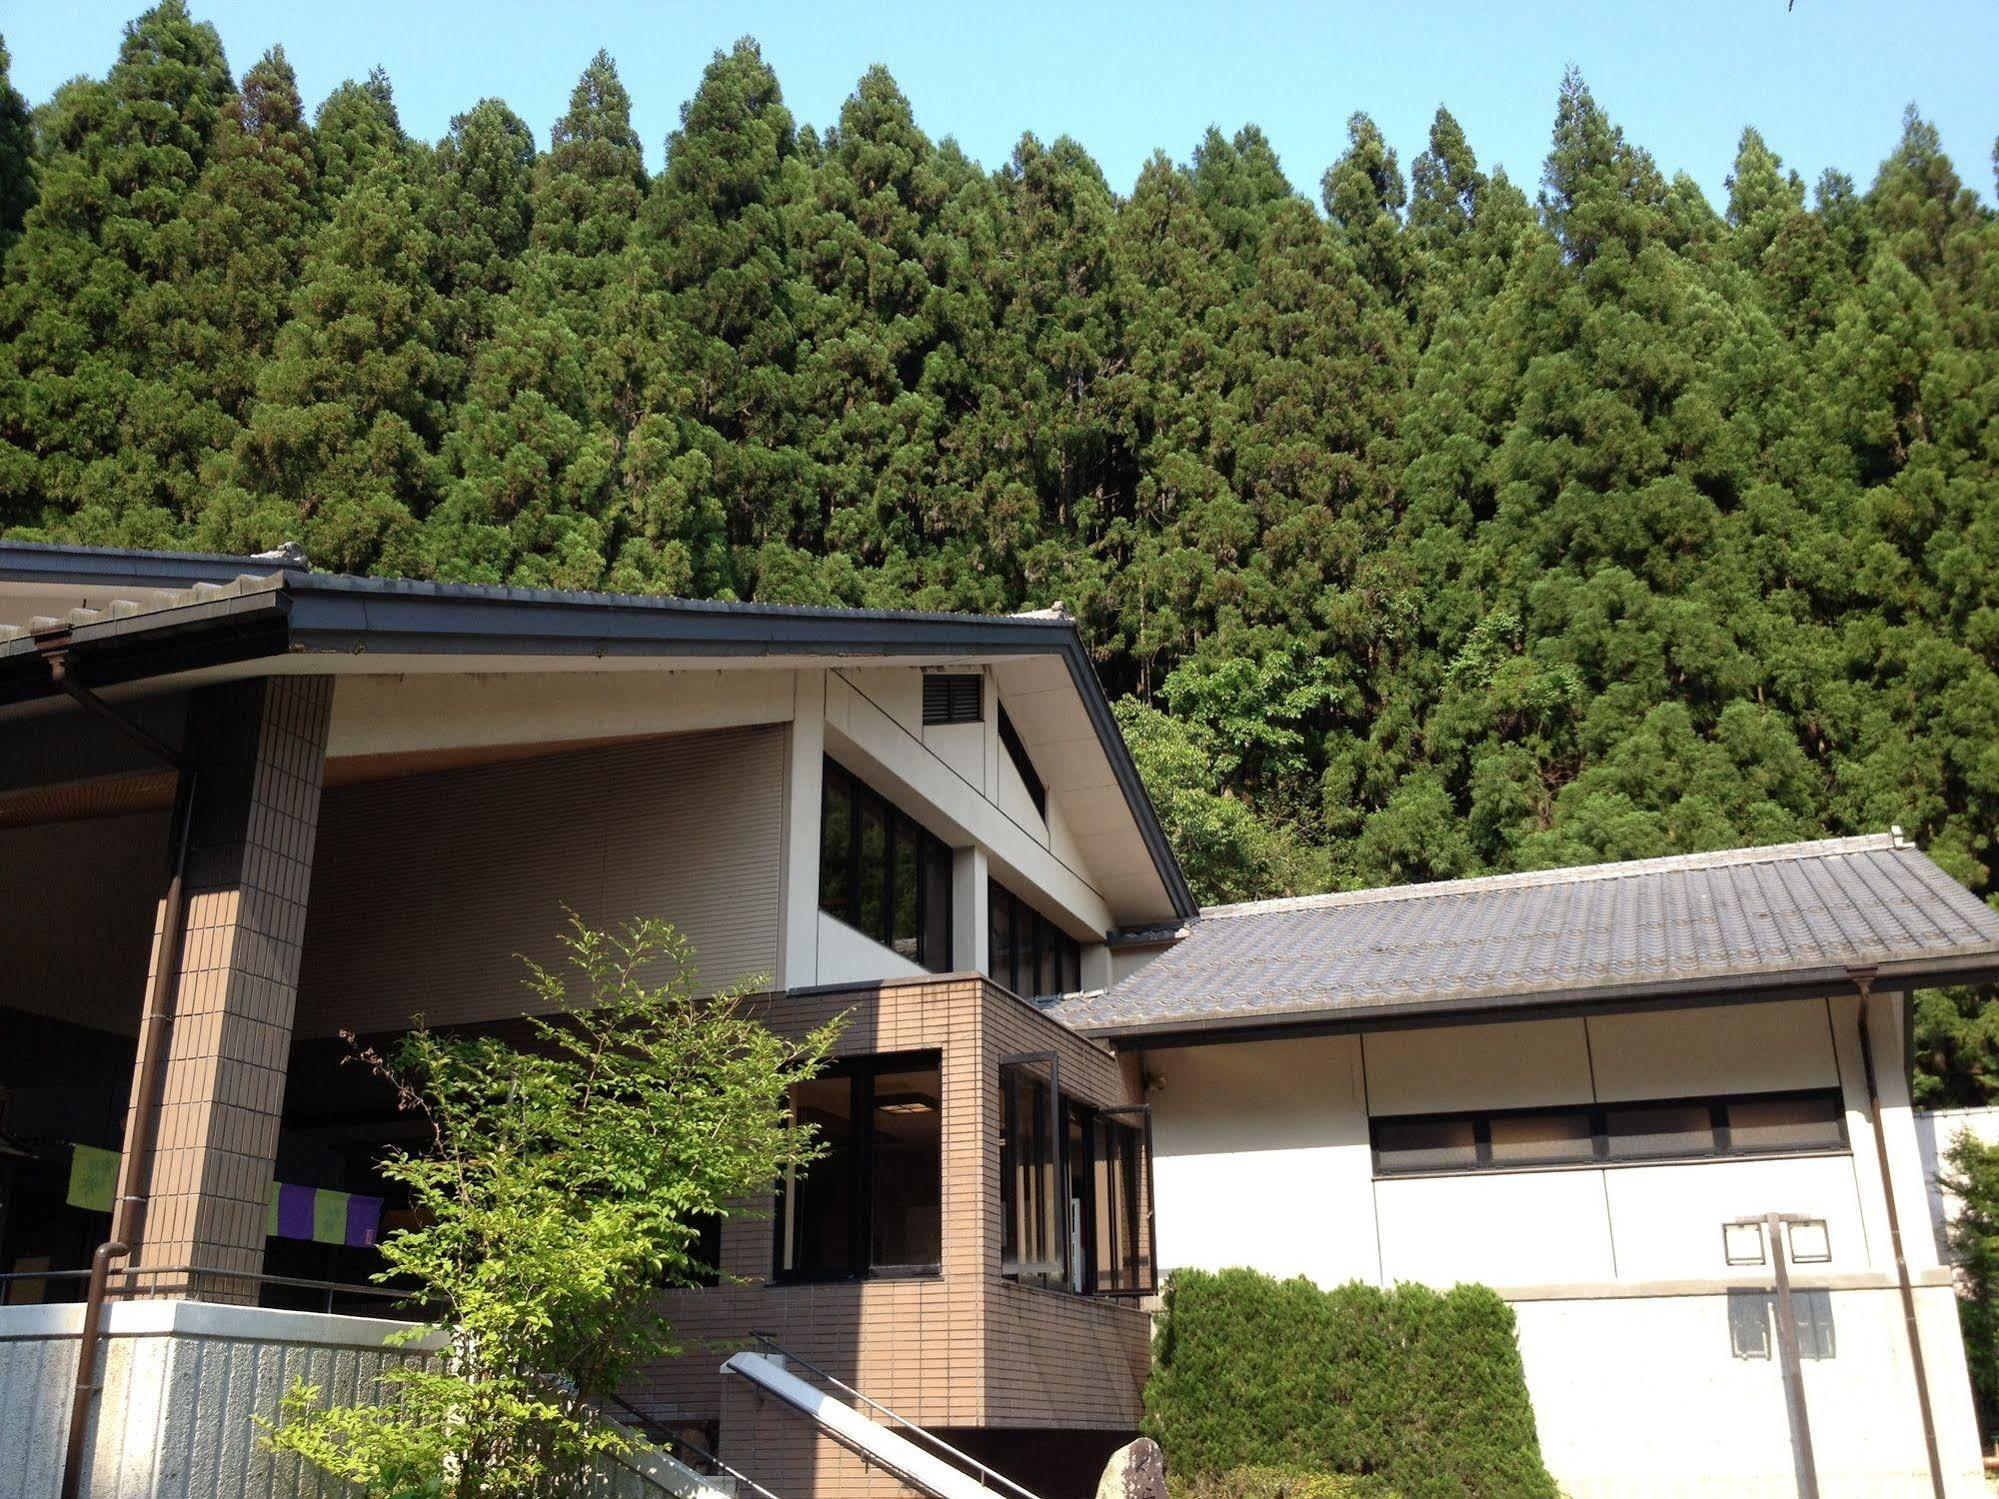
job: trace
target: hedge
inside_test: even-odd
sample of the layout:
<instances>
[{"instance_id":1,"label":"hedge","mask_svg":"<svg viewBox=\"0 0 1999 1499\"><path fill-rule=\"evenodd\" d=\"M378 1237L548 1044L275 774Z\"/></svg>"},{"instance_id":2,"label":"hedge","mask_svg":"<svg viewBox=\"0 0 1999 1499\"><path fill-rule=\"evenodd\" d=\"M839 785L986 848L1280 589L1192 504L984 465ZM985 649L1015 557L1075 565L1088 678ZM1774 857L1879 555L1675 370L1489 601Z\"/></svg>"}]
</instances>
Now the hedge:
<instances>
[{"instance_id":1,"label":"hedge","mask_svg":"<svg viewBox=\"0 0 1999 1499\"><path fill-rule=\"evenodd\" d=\"M1407 1499L1555 1499L1557 1489L1543 1465L1510 1310L1489 1288L1462 1285L1444 1293L1412 1284L1386 1291L1356 1282L1327 1291L1302 1278L1282 1282L1248 1269L1178 1272L1166 1286L1146 1398L1145 1433L1161 1443L1170 1471L1184 1480L1254 1468L1304 1474L1371 1476Z\"/></svg>"}]
</instances>

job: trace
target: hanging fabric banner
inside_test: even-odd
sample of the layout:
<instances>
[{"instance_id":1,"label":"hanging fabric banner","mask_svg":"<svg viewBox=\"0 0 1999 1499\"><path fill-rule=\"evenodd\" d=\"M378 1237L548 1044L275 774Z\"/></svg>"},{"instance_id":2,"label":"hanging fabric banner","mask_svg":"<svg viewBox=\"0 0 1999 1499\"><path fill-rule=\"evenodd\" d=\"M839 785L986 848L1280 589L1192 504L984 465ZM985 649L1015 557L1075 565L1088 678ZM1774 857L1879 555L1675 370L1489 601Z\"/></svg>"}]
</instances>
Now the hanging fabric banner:
<instances>
[{"instance_id":1,"label":"hanging fabric banner","mask_svg":"<svg viewBox=\"0 0 1999 1499\"><path fill-rule=\"evenodd\" d=\"M72 1146L73 1154L66 1201L68 1205L96 1212L110 1212L113 1207L121 1155L119 1151L77 1144Z\"/></svg>"}]
</instances>

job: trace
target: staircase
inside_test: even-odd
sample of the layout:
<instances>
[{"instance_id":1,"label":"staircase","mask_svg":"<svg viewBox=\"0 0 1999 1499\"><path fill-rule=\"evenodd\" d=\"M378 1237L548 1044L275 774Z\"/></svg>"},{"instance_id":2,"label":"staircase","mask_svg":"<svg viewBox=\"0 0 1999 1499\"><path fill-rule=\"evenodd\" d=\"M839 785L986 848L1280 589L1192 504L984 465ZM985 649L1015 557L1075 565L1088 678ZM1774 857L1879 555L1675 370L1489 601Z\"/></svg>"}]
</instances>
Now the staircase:
<instances>
[{"instance_id":1,"label":"staircase","mask_svg":"<svg viewBox=\"0 0 1999 1499\"><path fill-rule=\"evenodd\" d=\"M888 1471L912 1487L936 1499L1038 1499L1030 1491L808 1361L786 1351L766 1335L756 1334L761 1352L739 1352L726 1359L721 1372L744 1379L817 1424L822 1430L869 1462ZM794 1372L794 1366L817 1378L817 1385Z\"/></svg>"}]
</instances>

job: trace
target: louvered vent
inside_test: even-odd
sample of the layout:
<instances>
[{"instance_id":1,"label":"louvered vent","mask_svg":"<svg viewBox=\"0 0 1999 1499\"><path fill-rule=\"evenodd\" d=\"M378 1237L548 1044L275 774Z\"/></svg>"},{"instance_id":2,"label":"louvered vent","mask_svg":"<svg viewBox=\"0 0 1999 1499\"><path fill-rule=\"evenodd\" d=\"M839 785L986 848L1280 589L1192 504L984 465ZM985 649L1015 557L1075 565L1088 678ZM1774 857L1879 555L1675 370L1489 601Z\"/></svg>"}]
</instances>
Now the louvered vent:
<instances>
[{"instance_id":1,"label":"louvered vent","mask_svg":"<svg viewBox=\"0 0 1999 1499\"><path fill-rule=\"evenodd\" d=\"M925 726L976 723L982 721L982 676L978 673L926 673L923 678L923 701L922 720Z\"/></svg>"}]
</instances>

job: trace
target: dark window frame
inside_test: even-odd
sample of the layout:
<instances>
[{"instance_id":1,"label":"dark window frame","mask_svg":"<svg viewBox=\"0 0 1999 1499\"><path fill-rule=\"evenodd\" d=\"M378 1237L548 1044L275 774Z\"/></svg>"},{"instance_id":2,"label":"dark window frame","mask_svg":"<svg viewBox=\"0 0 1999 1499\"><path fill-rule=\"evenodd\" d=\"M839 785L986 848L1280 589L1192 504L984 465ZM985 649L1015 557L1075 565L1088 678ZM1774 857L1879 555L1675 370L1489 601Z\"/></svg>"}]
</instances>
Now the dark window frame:
<instances>
[{"instance_id":1,"label":"dark window frame","mask_svg":"<svg viewBox=\"0 0 1999 1499\"><path fill-rule=\"evenodd\" d=\"M948 1138L941 1051L921 1050L840 1058L828 1063L813 1080L850 1080L850 1106L856 1145L850 1162L847 1270L831 1273L814 1269L787 1269L783 1261L788 1230L786 1193L781 1182L775 1194L771 1284L852 1284L870 1280L901 1280L939 1278L942 1273L944 1140ZM875 1081L881 1074L935 1069L938 1077L939 1147L938 1195L939 1217L939 1260L935 1263L877 1268L870 1264L873 1236L873 1153L872 1127ZM822 1160L802 1169L808 1171L826 1163Z\"/></svg>"},{"instance_id":2,"label":"dark window frame","mask_svg":"<svg viewBox=\"0 0 1999 1499\"><path fill-rule=\"evenodd\" d=\"M1066 1294L1112 1299L1139 1298L1157 1293L1156 1220L1152 1115L1150 1105L1095 1105L1061 1091L1059 1060L1052 1052L1001 1057L999 1071L1002 1116L1001 1183L1002 1236L1000 1278ZM1021 1117L1023 1092L1018 1083L1023 1071L1046 1067L1047 1079L1034 1078L1046 1091L1044 1128L1053 1148L1053 1160L1041 1164L1052 1173L1057 1188L1048 1229L1056 1258L1025 1262L1054 1268L1023 1269L1015 1209L1019 1139L1004 1122ZM1129 1136L1125 1167L1137 1174L1124 1182L1124 1224L1106 1223L1099 1211L1100 1137L1108 1140L1114 1130ZM1115 1251L1121 1237L1129 1240L1130 1252L1118 1254L1110 1276L1105 1275L1105 1239ZM1080 1199L1073 1198L1071 1188L1079 1168L1088 1187ZM1071 1219L1077 1200L1081 1219Z\"/></svg>"},{"instance_id":3,"label":"dark window frame","mask_svg":"<svg viewBox=\"0 0 1999 1499\"><path fill-rule=\"evenodd\" d=\"M1081 944L1037 908L996 880L988 880L988 968L991 980L1024 999L1076 991L1080 986ZM1051 944L1057 987L1051 991L1040 987L1040 971L1044 956ZM1008 940L1006 953L999 952L994 916L1003 907L1008 917Z\"/></svg>"},{"instance_id":4,"label":"dark window frame","mask_svg":"<svg viewBox=\"0 0 1999 1499\"><path fill-rule=\"evenodd\" d=\"M1751 1093L1650 1098L1516 1108L1370 1116L1369 1125L1373 1172L1377 1178L1405 1178L1499 1172L1562 1170L1808 1155L1840 1155L1852 1151L1843 1091L1837 1085L1805 1089L1769 1090ZM1832 1102L1839 1143L1815 1145L1738 1146L1732 1137L1727 1110L1733 1105L1796 1099ZM1674 1108L1706 1108L1713 1148L1651 1154L1616 1151L1607 1120L1611 1114L1625 1111ZM1490 1124L1492 1120L1573 1115L1586 1114L1590 1122L1590 1154L1540 1160L1493 1160ZM1475 1159L1470 1163L1442 1166L1399 1167L1383 1164L1381 1135L1383 1126L1460 1123L1473 1123Z\"/></svg>"},{"instance_id":5,"label":"dark window frame","mask_svg":"<svg viewBox=\"0 0 1999 1499\"><path fill-rule=\"evenodd\" d=\"M983 723L984 719L984 675L979 672L925 672L922 677L922 699L921 722L926 727Z\"/></svg>"},{"instance_id":6,"label":"dark window frame","mask_svg":"<svg viewBox=\"0 0 1999 1499\"><path fill-rule=\"evenodd\" d=\"M916 952L897 954L933 973L951 972L953 952L952 914L949 901L953 852L948 844L828 755L823 761L820 830L819 910L872 941L894 951L897 938L897 850L906 838L915 849L913 937ZM845 912L828 907L827 806L836 792L845 795L849 809L844 882ZM879 815L883 831L879 894L881 920L877 931L862 922L864 881L870 873L863 868L865 814ZM933 883L944 893L943 910L933 911ZM933 861L942 868L942 880L933 882L930 873Z\"/></svg>"},{"instance_id":7,"label":"dark window frame","mask_svg":"<svg viewBox=\"0 0 1999 1499\"><path fill-rule=\"evenodd\" d=\"M1000 741L1044 823L1047 819L1047 794L1045 785L1034 766L1030 755L1002 702L997 705L997 727Z\"/></svg>"}]
</instances>

